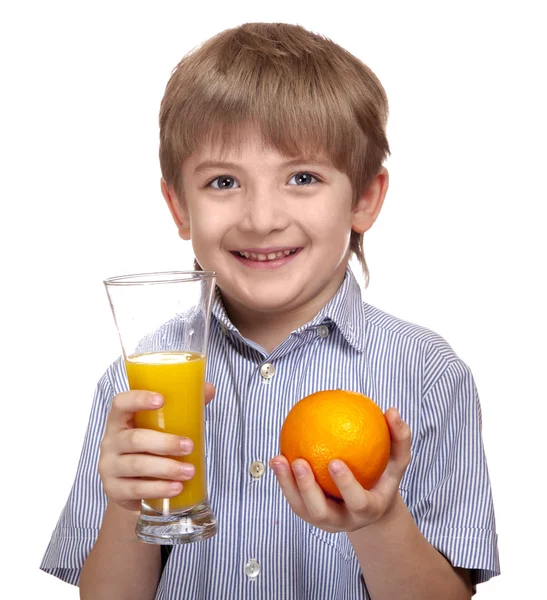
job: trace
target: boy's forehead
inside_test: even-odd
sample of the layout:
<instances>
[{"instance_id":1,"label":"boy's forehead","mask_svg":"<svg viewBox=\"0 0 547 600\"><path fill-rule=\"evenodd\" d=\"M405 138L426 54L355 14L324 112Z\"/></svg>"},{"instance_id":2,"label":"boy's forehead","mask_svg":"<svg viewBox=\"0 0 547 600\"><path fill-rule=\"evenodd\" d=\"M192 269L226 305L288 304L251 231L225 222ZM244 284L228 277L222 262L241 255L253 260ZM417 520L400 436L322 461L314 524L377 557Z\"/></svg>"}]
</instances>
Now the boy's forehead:
<instances>
[{"instance_id":1,"label":"boy's forehead","mask_svg":"<svg viewBox=\"0 0 547 600\"><path fill-rule=\"evenodd\" d=\"M334 166L330 157L320 149L308 147L306 143L299 144L298 151L287 152L286 149L280 149L256 132L248 132L248 135L229 135L222 138L210 138L202 141L191 155L185 161L193 165L204 162L231 162L240 160L250 156L267 155L285 162L307 162L320 163L330 167Z\"/></svg>"}]
</instances>

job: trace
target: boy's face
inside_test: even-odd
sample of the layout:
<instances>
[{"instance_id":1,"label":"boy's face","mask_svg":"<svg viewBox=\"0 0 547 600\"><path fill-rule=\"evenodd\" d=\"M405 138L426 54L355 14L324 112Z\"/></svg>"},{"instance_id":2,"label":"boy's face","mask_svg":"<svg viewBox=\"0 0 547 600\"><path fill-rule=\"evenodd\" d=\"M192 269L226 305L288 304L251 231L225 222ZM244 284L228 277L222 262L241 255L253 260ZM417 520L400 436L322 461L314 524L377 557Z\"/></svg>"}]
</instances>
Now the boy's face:
<instances>
[{"instance_id":1,"label":"boy's face","mask_svg":"<svg viewBox=\"0 0 547 600\"><path fill-rule=\"evenodd\" d=\"M349 256L350 235L352 227L361 233L371 226L383 199L384 191L377 207L364 198L352 208L352 189L349 178L329 163L318 160L292 159L264 146L259 135L248 137L240 151L230 150L221 155L219 146L207 145L189 157L182 166L183 197L177 199L164 183L162 188L182 238L192 240L195 256L203 269L216 271L218 284L227 308L240 315L246 312L273 314L300 312L310 319L333 296L343 279ZM387 171L384 184L387 190Z\"/></svg>"}]
</instances>

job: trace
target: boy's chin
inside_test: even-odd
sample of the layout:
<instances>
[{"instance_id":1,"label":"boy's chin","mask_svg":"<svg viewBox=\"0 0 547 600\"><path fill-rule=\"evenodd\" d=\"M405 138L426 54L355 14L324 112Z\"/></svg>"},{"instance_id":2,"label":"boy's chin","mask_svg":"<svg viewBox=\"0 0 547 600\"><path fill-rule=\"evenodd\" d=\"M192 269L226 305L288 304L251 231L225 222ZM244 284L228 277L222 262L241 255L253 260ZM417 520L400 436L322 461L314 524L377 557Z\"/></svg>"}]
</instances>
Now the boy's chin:
<instances>
[{"instance_id":1,"label":"boy's chin","mask_svg":"<svg viewBox=\"0 0 547 600\"><path fill-rule=\"evenodd\" d=\"M299 290L287 289L279 289L279 286L267 285L263 286L257 285L251 290L234 289L226 290L227 299L232 301L242 309L248 309L250 312L270 314L282 313L290 310L293 306L298 305L302 295Z\"/></svg>"}]
</instances>

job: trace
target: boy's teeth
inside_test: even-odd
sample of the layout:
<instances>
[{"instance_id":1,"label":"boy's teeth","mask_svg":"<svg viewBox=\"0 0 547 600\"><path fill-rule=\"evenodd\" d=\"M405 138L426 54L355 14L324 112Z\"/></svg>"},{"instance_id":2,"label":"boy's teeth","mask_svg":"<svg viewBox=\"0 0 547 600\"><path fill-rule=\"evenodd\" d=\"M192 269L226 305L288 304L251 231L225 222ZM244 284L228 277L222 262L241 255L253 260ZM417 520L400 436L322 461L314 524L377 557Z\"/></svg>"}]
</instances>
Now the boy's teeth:
<instances>
[{"instance_id":1,"label":"boy's teeth","mask_svg":"<svg viewBox=\"0 0 547 600\"><path fill-rule=\"evenodd\" d=\"M268 253L267 255L258 253L246 252L239 252L240 256L244 257L248 259L260 261L267 261L274 260L285 257L296 252L296 249L292 250L288 250Z\"/></svg>"}]
</instances>

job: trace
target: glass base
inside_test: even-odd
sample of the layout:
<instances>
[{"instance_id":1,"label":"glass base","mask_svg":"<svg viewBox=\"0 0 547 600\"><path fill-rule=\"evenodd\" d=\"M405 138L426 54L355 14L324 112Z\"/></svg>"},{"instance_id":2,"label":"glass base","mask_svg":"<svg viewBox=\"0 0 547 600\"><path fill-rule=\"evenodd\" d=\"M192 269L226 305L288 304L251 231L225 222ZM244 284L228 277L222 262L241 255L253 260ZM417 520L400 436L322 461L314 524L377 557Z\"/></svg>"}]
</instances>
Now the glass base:
<instances>
[{"instance_id":1,"label":"glass base","mask_svg":"<svg viewBox=\"0 0 547 600\"><path fill-rule=\"evenodd\" d=\"M143 503L141 507L141 513L136 528L137 537L146 543L170 545L191 543L205 540L217 534L217 521L207 499L199 504L178 513L165 515L151 509Z\"/></svg>"}]
</instances>

